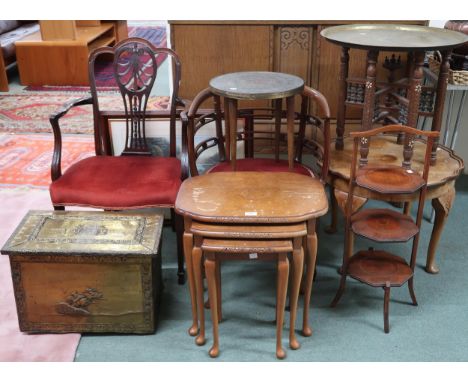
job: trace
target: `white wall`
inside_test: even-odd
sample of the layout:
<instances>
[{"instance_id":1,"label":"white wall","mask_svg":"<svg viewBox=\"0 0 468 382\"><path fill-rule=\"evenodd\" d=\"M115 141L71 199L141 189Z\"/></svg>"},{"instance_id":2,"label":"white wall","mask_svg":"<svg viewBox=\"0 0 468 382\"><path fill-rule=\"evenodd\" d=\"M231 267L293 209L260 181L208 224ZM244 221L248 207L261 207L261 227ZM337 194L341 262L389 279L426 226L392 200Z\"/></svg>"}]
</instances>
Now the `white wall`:
<instances>
[{"instance_id":1,"label":"white wall","mask_svg":"<svg viewBox=\"0 0 468 382\"><path fill-rule=\"evenodd\" d=\"M468 95L466 95L463 107L464 108L463 113L461 116L456 144L454 149L457 155L461 156L468 166ZM455 126L456 115L460 104L462 92L457 90L454 95L453 102L452 114L449 133L453 132L454 124ZM446 116L448 108L448 104L449 98L447 94L444 111L444 117L442 123L442 128L441 132L443 137L446 126ZM447 20L431 20L428 26L443 28ZM451 135L450 134L448 144L450 144ZM468 174L468 170L466 168L464 173Z\"/></svg>"}]
</instances>

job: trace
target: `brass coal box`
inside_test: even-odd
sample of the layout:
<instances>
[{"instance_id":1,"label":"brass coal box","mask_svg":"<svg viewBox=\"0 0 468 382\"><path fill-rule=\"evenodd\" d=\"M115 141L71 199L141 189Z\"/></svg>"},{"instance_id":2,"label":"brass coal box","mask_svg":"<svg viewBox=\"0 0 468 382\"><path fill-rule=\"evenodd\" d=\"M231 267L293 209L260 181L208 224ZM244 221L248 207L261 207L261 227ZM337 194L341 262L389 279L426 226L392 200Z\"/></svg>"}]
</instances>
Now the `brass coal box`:
<instances>
[{"instance_id":1,"label":"brass coal box","mask_svg":"<svg viewBox=\"0 0 468 382\"><path fill-rule=\"evenodd\" d=\"M161 274L161 235L163 216L155 214L133 214L106 212L45 211L29 211L0 252L9 256L20 330L27 332L94 332L149 333L154 332L156 315L162 283Z\"/></svg>"}]
</instances>

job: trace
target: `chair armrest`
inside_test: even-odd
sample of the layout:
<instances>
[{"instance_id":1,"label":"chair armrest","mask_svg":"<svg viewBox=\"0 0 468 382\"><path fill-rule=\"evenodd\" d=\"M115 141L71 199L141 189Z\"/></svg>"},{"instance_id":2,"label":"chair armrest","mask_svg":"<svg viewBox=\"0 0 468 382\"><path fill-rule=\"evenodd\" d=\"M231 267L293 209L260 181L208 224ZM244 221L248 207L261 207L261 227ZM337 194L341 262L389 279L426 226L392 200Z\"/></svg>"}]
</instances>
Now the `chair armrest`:
<instances>
[{"instance_id":1,"label":"chair armrest","mask_svg":"<svg viewBox=\"0 0 468 382\"><path fill-rule=\"evenodd\" d=\"M65 104L59 109L54 113L49 116L49 120L51 124L53 130L54 138L54 147L51 166L51 177L52 181L57 180L61 175L61 159L62 143L61 132L59 124L59 119L65 115L68 111L74 107L93 103L92 97L79 98L81 99L74 100Z\"/></svg>"},{"instance_id":2,"label":"chair armrest","mask_svg":"<svg viewBox=\"0 0 468 382\"><path fill-rule=\"evenodd\" d=\"M188 111L186 110L184 110L180 112L180 118L183 124L184 123L188 124Z\"/></svg>"},{"instance_id":3,"label":"chair armrest","mask_svg":"<svg viewBox=\"0 0 468 382\"><path fill-rule=\"evenodd\" d=\"M56 112L52 113L49 117L50 122L57 120L63 116L71 109L74 107L93 103L93 100L91 96L87 97L85 97L71 101L62 105Z\"/></svg>"},{"instance_id":4,"label":"chair armrest","mask_svg":"<svg viewBox=\"0 0 468 382\"><path fill-rule=\"evenodd\" d=\"M182 99L178 97L177 97L175 101L176 105L183 108L183 110L187 110L188 112L188 108L190 105L190 101L188 100Z\"/></svg>"}]
</instances>

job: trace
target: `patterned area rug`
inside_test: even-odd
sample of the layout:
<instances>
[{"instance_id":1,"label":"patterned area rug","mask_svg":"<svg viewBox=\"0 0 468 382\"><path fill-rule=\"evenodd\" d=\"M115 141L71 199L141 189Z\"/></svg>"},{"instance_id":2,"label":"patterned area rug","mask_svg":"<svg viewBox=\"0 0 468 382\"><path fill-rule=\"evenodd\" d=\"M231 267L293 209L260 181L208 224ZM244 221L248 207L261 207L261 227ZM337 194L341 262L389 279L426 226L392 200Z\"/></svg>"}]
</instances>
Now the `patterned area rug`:
<instances>
[{"instance_id":1,"label":"patterned area rug","mask_svg":"<svg viewBox=\"0 0 468 382\"><path fill-rule=\"evenodd\" d=\"M73 333L69 334L31 334L20 332L18 325L18 320L8 256L0 256L0 361L19 362L45 361L50 362L72 362L80 339L80 334ZM49 193L45 190L36 190L32 189L20 190L0 189L0 214L2 221L0 228L0 246L2 246L28 211L32 209L43 209L48 210L52 209Z\"/></svg>"},{"instance_id":2,"label":"patterned area rug","mask_svg":"<svg viewBox=\"0 0 468 382\"><path fill-rule=\"evenodd\" d=\"M0 98L0 132L27 133L31 132L38 133L51 133L52 129L49 120L49 115L57 110L66 103L87 95L86 93L79 94L51 92L51 93L28 94L18 93L20 94L2 95ZM93 126L92 105L87 105L74 108L67 114L61 118L61 125L62 133L69 134L93 134ZM109 93L99 97L100 106L105 110L123 110L123 103L119 94ZM148 110L163 110L167 109L169 101L169 97L165 96L158 96L156 97L151 97L148 102Z\"/></svg>"},{"instance_id":3,"label":"patterned area rug","mask_svg":"<svg viewBox=\"0 0 468 382\"><path fill-rule=\"evenodd\" d=\"M50 171L53 149L53 136L36 134L30 135L22 135L0 134L0 188L7 188L29 187L33 188L47 189L51 180ZM72 164L87 157L94 155L94 144L93 137L83 136L63 137L62 158L62 173Z\"/></svg>"},{"instance_id":4,"label":"patterned area rug","mask_svg":"<svg viewBox=\"0 0 468 382\"><path fill-rule=\"evenodd\" d=\"M128 26L128 37L139 37L147 40L152 43L155 47L167 47L167 35L165 26L152 25L150 26ZM116 90L116 85L113 77L112 66L112 62L97 62L96 67L96 81L97 85L100 89L105 91ZM24 90L31 91L85 91L89 90L89 86L27 86ZM158 66L168 57L165 55L159 55L156 60Z\"/></svg>"}]
</instances>

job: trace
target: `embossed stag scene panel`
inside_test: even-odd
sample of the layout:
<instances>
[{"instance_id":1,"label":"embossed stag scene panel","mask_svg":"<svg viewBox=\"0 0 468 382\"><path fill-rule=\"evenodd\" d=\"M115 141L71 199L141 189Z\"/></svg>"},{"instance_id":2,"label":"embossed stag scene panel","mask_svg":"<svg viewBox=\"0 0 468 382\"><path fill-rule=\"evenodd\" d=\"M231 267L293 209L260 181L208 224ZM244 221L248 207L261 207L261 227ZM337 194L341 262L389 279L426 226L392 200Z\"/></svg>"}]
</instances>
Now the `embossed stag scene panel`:
<instances>
[{"instance_id":1,"label":"embossed stag scene panel","mask_svg":"<svg viewBox=\"0 0 468 382\"><path fill-rule=\"evenodd\" d=\"M68 262L56 263L34 262L24 262L17 265L21 267L21 290L24 294L23 303L23 317L29 325L49 329L56 324L60 324L62 328L67 325L83 325L102 324L111 326L117 324L130 324L136 327L145 327L151 311L145 312L142 284L142 264L134 263L95 264L83 262ZM43 293L43 287L46 279L49 292ZM132 284L132 288L125 287Z\"/></svg>"}]
</instances>

